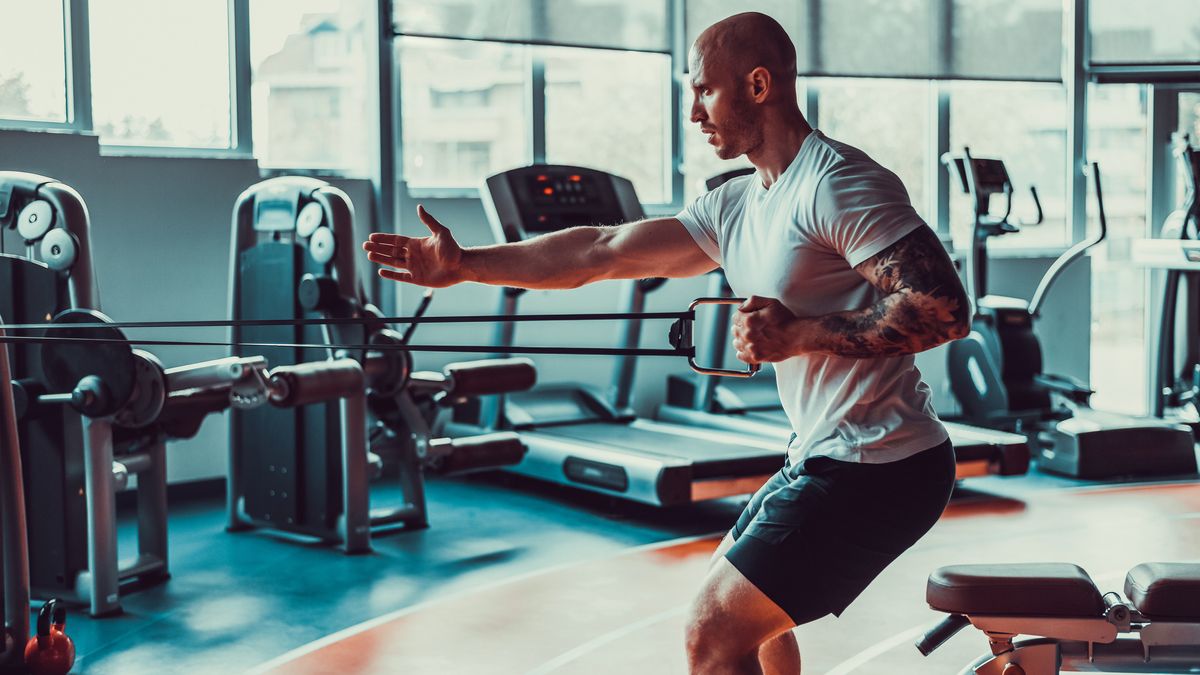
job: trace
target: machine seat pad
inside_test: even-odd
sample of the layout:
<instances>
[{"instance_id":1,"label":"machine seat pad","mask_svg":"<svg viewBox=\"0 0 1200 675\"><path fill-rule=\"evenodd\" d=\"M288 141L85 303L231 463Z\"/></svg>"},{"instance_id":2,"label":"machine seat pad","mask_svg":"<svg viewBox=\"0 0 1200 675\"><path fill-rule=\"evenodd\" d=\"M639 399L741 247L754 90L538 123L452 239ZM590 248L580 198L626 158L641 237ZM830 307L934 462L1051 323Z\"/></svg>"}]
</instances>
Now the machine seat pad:
<instances>
[{"instance_id":1,"label":"machine seat pad","mask_svg":"<svg viewBox=\"0 0 1200 675\"><path fill-rule=\"evenodd\" d=\"M1022 563L1018 564L980 564L947 566L939 569L929 576L926 598L930 607L943 612L970 615L1004 615L1060 617L1098 617L1103 614L1104 606L1101 594L1085 570L1073 564L1059 563Z\"/></svg>"},{"instance_id":2,"label":"machine seat pad","mask_svg":"<svg viewBox=\"0 0 1200 675\"><path fill-rule=\"evenodd\" d=\"M1126 577L1124 589L1126 596L1141 613L1150 619L1200 622L1200 563L1143 563L1130 570Z\"/></svg>"}]
</instances>

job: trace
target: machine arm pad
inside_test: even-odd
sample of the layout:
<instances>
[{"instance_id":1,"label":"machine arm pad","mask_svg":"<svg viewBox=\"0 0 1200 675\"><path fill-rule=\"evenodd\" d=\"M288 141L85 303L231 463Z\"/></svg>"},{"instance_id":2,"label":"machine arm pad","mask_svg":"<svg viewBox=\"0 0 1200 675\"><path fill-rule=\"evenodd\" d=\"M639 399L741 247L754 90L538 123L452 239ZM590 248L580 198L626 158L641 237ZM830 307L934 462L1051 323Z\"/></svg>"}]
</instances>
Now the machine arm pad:
<instances>
[{"instance_id":1,"label":"machine arm pad","mask_svg":"<svg viewBox=\"0 0 1200 675\"><path fill-rule=\"evenodd\" d=\"M517 391L525 391L536 384L536 371L532 362L525 358L510 358L453 363L446 366L444 370L449 386L443 400L450 404L455 404L466 398Z\"/></svg>"},{"instance_id":2,"label":"machine arm pad","mask_svg":"<svg viewBox=\"0 0 1200 675\"><path fill-rule=\"evenodd\" d=\"M359 361L349 358L276 367L270 373L272 404L281 407L294 407L351 397L365 392L365 377Z\"/></svg>"}]
</instances>

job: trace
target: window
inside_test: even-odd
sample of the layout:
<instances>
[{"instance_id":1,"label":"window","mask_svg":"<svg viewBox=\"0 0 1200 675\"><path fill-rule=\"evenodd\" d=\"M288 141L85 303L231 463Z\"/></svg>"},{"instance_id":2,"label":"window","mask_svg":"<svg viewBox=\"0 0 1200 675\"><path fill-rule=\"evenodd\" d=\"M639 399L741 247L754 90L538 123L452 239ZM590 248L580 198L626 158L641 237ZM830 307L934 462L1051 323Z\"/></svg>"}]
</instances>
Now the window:
<instances>
[{"instance_id":1,"label":"window","mask_svg":"<svg viewBox=\"0 0 1200 675\"><path fill-rule=\"evenodd\" d=\"M375 100L367 42L370 32L372 4L337 0L253 0L250 5L252 86L251 96L255 154L263 167L321 169L356 175L368 175L375 142Z\"/></svg>"},{"instance_id":2,"label":"window","mask_svg":"<svg viewBox=\"0 0 1200 675\"><path fill-rule=\"evenodd\" d=\"M54 122L68 122L65 47L64 2L43 1L32 3L5 3L0 6L0 25L7 27L0 42L0 118Z\"/></svg>"},{"instance_id":3,"label":"window","mask_svg":"<svg viewBox=\"0 0 1200 675\"><path fill-rule=\"evenodd\" d=\"M406 37L398 40L403 126L403 172L409 188L478 188L485 176L531 163L530 66L528 47L464 41Z\"/></svg>"},{"instance_id":4,"label":"window","mask_svg":"<svg viewBox=\"0 0 1200 675\"><path fill-rule=\"evenodd\" d=\"M1200 62L1200 13L1195 0L1151 0L1134 5L1125 0L1091 0L1089 15L1091 39L1091 59L1093 63Z\"/></svg>"},{"instance_id":5,"label":"window","mask_svg":"<svg viewBox=\"0 0 1200 675\"><path fill-rule=\"evenodd\" d=\"M864 74L879 76L897 75L922 76L942 72L939 55L935 50L934 34L936 3L926 0L822 0L820 8L820 21L818 32L821 72L839 75Z\"/></svg>"},{"instance_id":6,"label":"window","mask_svg":"<svg viewBox=\"0 0 1200 675\"><path fill-rule=\"evenodd\" d=\"M950 149L957 154L967 145L975 155L1003 159L1014 185L1013 217L1032 221L1036 213L1028 189L1036 185L1045 215L1044 224L1024 228L1020 233L994 238L988 245L995 248L1012 247L1022 248L1059 247L1067 245L1071 237L1065 219L1066 113L1065 89L1060 85L1008 83L978 83L960 82L952 87L950 97ZM951 232L956 248L969 251L972 210L969 197L951 179L950 214Z\"/></svg>"},{"instance_id":7,"label":"window","mask_svg":"<svg viewBox=\"0 0 1200 675\"><path fill-rule=\"evenodd\" d=\"M1179 111L1178 141L1181 142L1185 136L1192 146L1200 149L1200 92L1181 92L1178 97ZM1177 165L1173 172L1175 177L1174 200L1176 209L1182 207L1188 194L1183 171Z\"/></svg>"},{"instance_id":8,"label":"window","mask_svg":"<svg viewBox=\"0 0 1200 675\"><path fill-rule=\"evenodd\" d=\"M1061 0L954 0L951 10L952 32L952 71L956 74L979 78L988 77L1037 80L1056 79L1060 76L1063 39L1063 4Z\"/></svg>"},{"instance_id":9,"label":"window","mask_svg":"<svg viewBox=\"0 0 1200 675\"><path fill-rule=\"evenodd\" d=\"M1190 136L1193 144L1200 145L1200 92L1184 92L1179 95L1179 132Z\"/></svg>"},{"instance_id":10,"label":"window","mask_svg":"<svg viewBox=\"0 0 1200 675\"><path fill-rule=\"evenodd\" d=\"M670 153L669 98L671 75L670 56L661 54L558 48L538 50L545 63L546 137L546 159L552 163L582 165L610 172L632 180L642 203L667 203L673 201L668 174L668 158Z\"/></svg>"},{"instance_id":11,"label":"window","mask_svg":"<svg viewBox=\"0 0 1200 675\"><path fill-rule=\"evenodd\" d=\"M1106 85L1089 87L1087 161L1100 163L1108 231L1106 241L1093 249L1090 256L1092 270L1091 385L1096 391L1093 402L1098 408L1138 414L1144 413L1148 383L1145 355L1148 347L1145 342L1145 270L1131 264L1131 241L1148 236L1146 160L1148 150L1145 89L1139 85ZM1088 206L1089 232L1095 232L1097 214L1094 189L1089 178Z\"/></svg>"},{"instance_id":12,"label":"window","mask_svg":"<svg viewBox=\"0 0 1200 675\"><path fill-rule=\"evenodd\" d=\"M95 129L104 144L206 148L227 148L232 147L228 1L222 0L198 0L166 3L155 0L89 0L93 116Z\"/></svg>"},{"instance_id":13,"label":"window","mask_svg":"<svg viewBox=\"0 0 1200 675\"><path fill-rule=\"evenodd\" d=\"M820 101L820 128L827 136L861 149L882 165L897 174L907 189L912 205L925 218L930 211L927 178L930 146L929 137L931 98L928 82L858 79L817 79Z\"/></svg>"},{"instance_id":14,"label":"window","mask_svg":"<svg viewBox=\"0 0 1200 675\"><path fill-rule=\"evenodd\" d=\"M396 28L406 34L419 36L548 43L563 45L607 47L619 49L669 51L666 0L522 0L503 2L492 0L396 0L394 13Z\"/></svg>"}]
</instances>

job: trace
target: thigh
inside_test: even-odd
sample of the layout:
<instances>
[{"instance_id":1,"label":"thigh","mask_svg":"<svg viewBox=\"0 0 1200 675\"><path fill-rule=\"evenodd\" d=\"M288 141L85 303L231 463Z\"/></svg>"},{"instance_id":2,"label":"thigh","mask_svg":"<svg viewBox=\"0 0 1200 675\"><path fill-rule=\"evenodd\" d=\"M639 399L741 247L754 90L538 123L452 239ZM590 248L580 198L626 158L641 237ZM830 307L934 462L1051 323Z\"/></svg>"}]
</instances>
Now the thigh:
<instances>
[{"instance_id":1,"label":"thigh","mask_svg":"<svg viewBox=\"0 0 1200 675\"><path fill-rule=\"evenodd\" d=\"M706 627L709 635L720 635L721 648L740 653L749 652L770 639L794 626L792 618L726 559L722 558L714 562L704 582L694 607L694 621Z\"/></svg>"}]
</instances>

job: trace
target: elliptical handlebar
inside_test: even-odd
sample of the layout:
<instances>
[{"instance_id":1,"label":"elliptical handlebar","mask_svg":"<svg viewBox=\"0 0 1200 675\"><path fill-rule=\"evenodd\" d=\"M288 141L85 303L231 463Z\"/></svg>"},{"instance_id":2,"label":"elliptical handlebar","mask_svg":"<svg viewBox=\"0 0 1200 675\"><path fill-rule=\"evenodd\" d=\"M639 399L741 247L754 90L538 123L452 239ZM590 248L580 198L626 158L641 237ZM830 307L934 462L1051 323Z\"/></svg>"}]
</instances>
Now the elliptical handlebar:
<instances>
[{"instance_id":1,"label":"elliptical handlebar","mask_svg":"<svg viewBox=\"0 0 1200 675\"><path fill-rule=\"evenodd\" d=\"M1091 172L1095 188L1099 226L1097 234L1091 238L1086 238L1072 246L1059 257L1051 266L1041 280L1030 302L1029 309L1030 315L1035 318L1039 315L1040 309L1050 288L1065 269L1083 255L1087 250L1100 243L1107 237L1107 220L1103 200L1100 170L1098 163L1094 162L1091 165Z\"/></svg>"},{"instance_id":2,"label":"elliptical handlebar","mask_svg":"<svg viewBox=\"0 0 1200 675\"><path fill-rule=\"evenodd\" d=\"M1030 186L1030 191L1036 210L1037 215L1035 221L1021 221L1021 226L1033 226L1042 224L1044 221L1044 214L1036 186Z\"/></svg>"}]
</instances>

